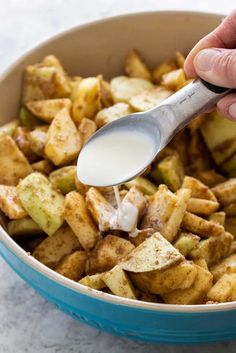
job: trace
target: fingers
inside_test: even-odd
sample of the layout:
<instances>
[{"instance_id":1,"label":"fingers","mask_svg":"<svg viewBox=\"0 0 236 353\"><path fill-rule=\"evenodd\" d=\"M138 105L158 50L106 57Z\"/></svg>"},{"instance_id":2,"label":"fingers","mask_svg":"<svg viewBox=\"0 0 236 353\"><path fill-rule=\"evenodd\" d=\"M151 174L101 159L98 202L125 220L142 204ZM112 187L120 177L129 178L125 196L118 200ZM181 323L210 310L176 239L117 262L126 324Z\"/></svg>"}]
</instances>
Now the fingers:
<instances>
[{"instance_id":1,"label":"fingers","mask_svg":"<svg viewBox=\"0 0 236 353\"><path fill-rule=\"evenodd\" d=\"M194 67L194 58L199 51L206 48L213 48L211 47L220 48L227 48L231 49L236 47L236 10L224 19L224 20L215 30L199 41L195 47L191 51L187 57L185 63L184 68L186 73L189 77L193 77L197 75L196 71Z\"/></svg>"},{"instance_id":2,"label":"fingers","mask_svg":"<svg viewBox=\"0 0 236 353\"><path fill-rule=\"evenodd\" d=\"M218 102L217 106L221 113L226 117L232 120L236 120L236 93L232 93L224 97Z\"/></svg>"},{"instance_id":3,"label":"fingers","mask_svg":"<svg viewBox=\"0 0 236 353\"><path fill-rule=\"evenodd\" d=\"M202 50L195 56L194 61L194 65L197 75L209 82L218 86L230 88L236 88L236 49L221 49L211 48Z\"/></svg>"}]
</instances>

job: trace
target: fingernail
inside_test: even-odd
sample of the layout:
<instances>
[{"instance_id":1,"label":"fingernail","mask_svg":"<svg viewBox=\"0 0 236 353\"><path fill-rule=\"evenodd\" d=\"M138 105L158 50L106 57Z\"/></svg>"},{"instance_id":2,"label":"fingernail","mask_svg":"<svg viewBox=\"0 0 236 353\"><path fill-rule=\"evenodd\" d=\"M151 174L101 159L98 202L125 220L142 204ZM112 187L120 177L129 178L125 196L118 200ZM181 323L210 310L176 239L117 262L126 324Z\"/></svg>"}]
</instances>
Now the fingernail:
<instances>
[{"instance_id":1,"label":"fingernail","mask_svg":"<svg viewBox=\"0 0 236 353\"><path fill-rule=\"evenodd\" d=\"M212 69L213 63L215 59L220 53L218 50L212 49L206 49L201 51L200 51L198 55L196 57L194 61L194 64L197 70L202 71L209 71Z\"/></svg>"},{"instance_id":2,"label":"fingernail","mask_svg":"<svg viewBox=\"0 0 236 353\"><path fill-rule=\"evenodd\" d=\"M236 119L236 103L234 103L230 105L228 110L229 114L231 117Z\"/></svg>"}]
</instances>

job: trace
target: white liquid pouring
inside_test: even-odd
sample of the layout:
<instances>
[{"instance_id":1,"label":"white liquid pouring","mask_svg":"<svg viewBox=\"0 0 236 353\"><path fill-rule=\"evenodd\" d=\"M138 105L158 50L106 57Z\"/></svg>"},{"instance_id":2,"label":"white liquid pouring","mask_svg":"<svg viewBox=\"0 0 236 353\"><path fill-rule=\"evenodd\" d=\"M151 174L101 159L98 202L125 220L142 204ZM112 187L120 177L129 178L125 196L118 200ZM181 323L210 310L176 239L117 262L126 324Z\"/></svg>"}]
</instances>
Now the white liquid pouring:
<instances>
[{"instance_id":1,"label":"white liquid pouring","mask_svg":"<svg viewBox=\"0 0 236 353\"><path fill-rule=\"evenodd\" d=\"M120 182L128 180L143 170L143 166L147 166L147 161L152 161L155 151L155 147L152 138L143 132L136 130L123 130L119 129L100 136L93 140L93 138L82 150L78 159L78 177L82 183L95 186L105 186L114 185Z\"/></svg>"},{"instance_id":2,"label":"white liquid pouring","mask_svg":"<svg viewBox=\"0 0 236 353\"><path fill-rule=\"evenodd\" d=\"M115 216L110 219L110 228L113 229L118 229L131 233L131 236L135 236L138 235L137 225L138 215L138 209L132 204L126 200L121 201L118 186L113 187L117 204L117 209L114 215Z\"/></svg>"}]
</instances>

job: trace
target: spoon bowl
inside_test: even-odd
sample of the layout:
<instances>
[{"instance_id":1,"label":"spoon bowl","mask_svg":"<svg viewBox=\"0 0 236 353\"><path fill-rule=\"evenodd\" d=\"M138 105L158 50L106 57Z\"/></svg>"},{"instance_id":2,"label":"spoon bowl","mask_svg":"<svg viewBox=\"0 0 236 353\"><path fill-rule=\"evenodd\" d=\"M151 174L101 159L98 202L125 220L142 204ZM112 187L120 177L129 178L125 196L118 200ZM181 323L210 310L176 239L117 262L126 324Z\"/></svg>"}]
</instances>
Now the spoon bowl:
<instances>
[{"instance_id":1,"label":"spoon bowl","mask_svg":"<svg viewBox=\"0 0 236 353\"><path fill-rule=\"evenodd\" d=\"M152 116L145 113L135 113L119 119L103 127L94 134L86 144L82 150L78 159L78 174L80 181L86 184L96 186L112 186L126 182L141 174L153 160L159 151L160 147L160 133L158 124L154 124Z\"/></svg>"},{"instance_id":2,"label":"spoon bowl","mask_svg":"<svg viewBox=\"0 0 236 353\"><path fill-rule=\"evenodd\" d=\"M131 114L108 124L96 132L85 145L80 153L78 160L78 177L82 183L99 187L112 186L124 183L132 179L141 174L150 164L161 150L166 146L173 136L183 128L188 123L198 115L211 107L223 96L230 91L228 89L215 86L199 79L197 79L186 86L168 98L161 104L145 112Z\"/></svg>"}]
</instances>

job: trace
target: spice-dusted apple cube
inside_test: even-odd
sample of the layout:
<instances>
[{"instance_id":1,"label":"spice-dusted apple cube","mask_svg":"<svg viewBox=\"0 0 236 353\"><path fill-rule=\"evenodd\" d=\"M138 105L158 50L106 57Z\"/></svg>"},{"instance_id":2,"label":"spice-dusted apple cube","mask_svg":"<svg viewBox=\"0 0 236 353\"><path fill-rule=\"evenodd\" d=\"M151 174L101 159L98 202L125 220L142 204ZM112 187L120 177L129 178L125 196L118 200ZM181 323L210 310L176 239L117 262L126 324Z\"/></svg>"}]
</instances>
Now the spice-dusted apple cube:
<instances>
[{"instance_id":1,"label":"spice-dusted apple cube","mask_svg":"<svg viewBox=\"0 0 236 353\"><path fill-rule=\"evenodd\" d=\"M202 269L208 270L208 266L206 260L203 258L200 258L193 260L194 264L198 266L204 268Z\"/></svg>"},{"instance_id":2,"label":"spice-dusted apple cube","mask_svg":"<svg viewBox=\"0 0 236 353\"><path fill-rule=\"evenodd\" d=\"M1 136L10 135L8 136L13 136L14 133L16 128L17 128L19 124L19 120L17 119L15 119L11 121L2 125L1 127L0 125L0 138Z\"/></svg>"},{"instance_id":3,"label":"spice-dusted apple cube","mask_svg":"<svg viewBox=\"0 0 236 353\"><path fill-rule=\"evenodd\" d=\"M8 136L2 136L0 139L0 164L1 168L0 179L0 184L10 185L13 186L18 184L19 180L23 178L32 172L32 168L28 161L24 155L18 147L12 137Z\"/></svg>"},{"instance_id":4,"label":"spice-dusted apple cube","mask_svg":"<svg viewBox=\"0 0 236 353\"><path fill-rule=\"evenodd\" d=\"M68 110L65 108L59 111L53 120L48 130L47 139L45 145L45 153L49 160L51 160L54 164L58 166L67 164L75 160L76 156L77 157L82 146L82 138L74 123L69 114Z\"/></svg>"},{"instance_id":5,"label":"spice-dusted apple cube","mask_svg":"<svg viewBox=\"0 0 236 353\"><path fill-rule=\"evenodd\" d=\"M188 233L181 231L177 239L173 244L175 248L179 250L179 252L185 256L187 256L196 246L199 243L200 239L201 238L196 235L191 233Z\"/></svg>"},{"instance_id":6,"label":"spice-dusted apple cube","mask_svg":"<svg viewBox=\"0 0 236 353\"><path fill-rule=\"evenodd\" d=\"M164 230L163 234L167 240L171 242L175 239L177 234L183 218L186 212L187 205L190 198L191 192L189 189L183 189L185 188L178 190L176 193L177 200L176 201L175 207L173 211L164 228Z\"/></svg>"},{"instance_id":7,"label":"spice-dusted apple cube","mask_svg":"<svg viewBox=\"0 0 236 353\"><path fill-rule=\"evenodd\" d=\"M79 86L81 82L83 79L82 77L78 76L72 76L74 77L69 77L68 79L69 85L71 90L70 95L69 97L72 102L73 103L77 97L78 93Z\"/></svg>"},{"instance_id":8,"label":"spice-dusted apple cube","mask_svg":"<svg viewBox=\"0 0 236 353\"><path fill-rule=\"evenodd\" d=\"M137 299L136 295L135 290L133 286L126 273L117 265L112 269L104 274L103 275L103 280L108 288L110 289L112 293L118 296L133 299Z\"/></svg>"},{"instance_id":9,"label":"spice-dusted apple cube","mask_svg":"<svg viewBox=\"0 0 236 353\"><path fill-rule=\"evenodd\" d=\"M17 191L20 200L22 204L26 211L37 224L43 229L45 233L49 235L53 235L60 227L64 221L63 216L63 210L64 198L62 194L53 189L52 185L46 177L40 173L34 172L22 180L20 182L17 187Z\"/></svg>"},{"instance_id":10,"label":"spice-dusted apple cube","mask_svg":"<svg viewBox=\"0 0 236 353\"><path fill-rule=\"evenodd\" d=\"M22 96L23 103L27 103L28 101L41 100L53 98L61 98L68 97L70 93L70 88L66 78L62 72L58 68L52 67L48 67L37 64L35 65L31 65L26 68L24 76L23 91L23 98Z\"/></svg>"},{"instance_id":11,"label":"spice-dusted apple cube","mask_svg":"<svg viewBox=\"0 0 236 353\"><path fill-rule=\"evenodd\" d=\"M222 183L217 185L213 188L212 189L213 192L220 203L222 206L228 205L234 202L236 202L236 178L232 178Z\"/></svg>"},{"instance_id":12,"label":"spice-dusted apple cube","mask_svg":"<svg viewBox=\"0 0 236 353\"><path fill-rule=\"evenodd\" d=\"M223 162L234 154L236 150L236 139L235 141L236 127L234 122L224 118L222 114L219 111L215 110L207 114L206 118L201 126L201 132L204 139L209 150L210 150L213 157L216 163L219 164Z\"/></svg>"},{"instance_id":13,"label":"spice-dusted apple cube","mask_svg":"<svg viewBox=\"0 0 236 353\"><path fill-rule=\"evenodd\" d=\"M32 130L43 123L40 119L36 118L31 112L24 107L21 107L19 113L19 121L21 126L27 128L28 130Z\"/></svg>"},{"instance_id":14,"label":"spice-dusted apple cube","mask_svg":"<svg viewBox=\"0 0 236 353\"><path fill-rule=\"evenodd\" d=\"M93 120L85 118L83 118L80 123L78 127L78 129L82 136L83 142L84 143L86 143L89 138L94 134L97 129L97 125L96 124Z\"/></svg>"},{"instance_id":15,"label":"spice-dusted apple cube","mask_svg":"<svg viewBox=\"0 0 236 353\"><path fill-rule=\"evenodd\" d=\"M27 214L22 205L19 198L15 187L14 186L0 185L0 210L11 219L19 219L23 218L27 216Z\"/></svg>"},{"instance_id":16,"label":"spice-dusted apple cube","mask_svg":"<svg viewBox=\"0 0 236 353\"><path fill-rule=\"evenodd\" d=\"M75 180L77 172L77 168L73 165L74 166L68 166L60 168L54 171L49 175L49 179L51 183L55 189L59 189L63 194L67 194L71 191L75 190Z\"/></svg>"},{"instance_id":17,"label":"spice-dusted apple cube","mask_svg":"<svg viewBox=\"0 0 236 353\"><path fill-rule=\"evenodd\" d=\"M103 79L102 75L99 75L98 77L100 80L100 87L101 101L102 107L107 107L111 106L114 102L112 97L110 84L109 82Z\"/></svg>"},{"instance_id":18,"label":"spice-dusted apple cube","mask_svg":"<svg viewBox=\"0 0 236 353\"><path fill-rule=\"evenodd\" d=\"M81 284L94 289L99 290L105 288L106 286L105 282L103 281L103 277L104 273L98 273L90 276L88 275L82 278L79 282Z\"/></svg>"},{"instance_id":19,"label":"spice-dusted apple cube","mask_svg":"<svg viewBox=\"0 0 236 353\"><path fill-rule=\"evenodd\" d=\"M76 251L71 254L67 255L61 259L54 269L56 272L72 280L77 281L82 278L83 274L85 270L85 267L87 256L86 252L78 250L79 251Z\"/></svg>"},{"instance_id":20,"label":"spice-dusted apple cube","mask_svg":"<svg viewBox=\"0 0 236 353\"><path fill-rule=\"evenodd\" d=\"M157 232L148 238L137 247L125 258L121 261L119 265L125 270L131 272L147 272L157 270L163 270L172 266L184 260L184 258L177 249L166 240L160 233Z\"/></svg>"},{"instance_id":21,"label":"spice-dusted apple cube","mask_svg":"<svg viewBox=\"0 0 236 353\"><path fill-rule=\"evenodd\" d=\"M84 197L75 191L71 191L71 192L67 194L65 198L64 209L64 217L66 221L72 229L77 237L78 237L79 241L84 249L88 250L94 247L98 239L98 230L89 213Z\"/></svg>"},{"instance_id":22,"label":"spice-dusted apple cube","mask_svg":"<svg viewBox=\"0 0 236 353\"><path fill-rule=\"evenodd\" d=\"M153 89L154 85L148 80L140 78L131 78L124 76L120 76L113 78L111 81L111 90L114 102L122 102L129 103L129 101L132 97L141 93L144 91Z\"/></svg>"},{"instance_id":23,"label":"spice-dusted apple cube","mask_svg":"<svg viewBox=\"0 0 236 353\"><path fill-rule=\"evenodd\" d=\"M183 69L181 68L167 73L162 76L162 79L161 84L168 89L175 91L177 90L184 85L186 81L186 77Z\"/></svg>"},{"instance_id":24,"label":"spice-dusted apple cube","mask_svg":"<svg viewBox=\"0 0 236 353\"><path fill-rule=\"evenodd\" d=\"M225 222L225 218L226 216L225 212L221 211L217 212L215 212L210 215L209 215L208 219L210 220L208 221L212 221L223 226L224 226Z\"/></svg>"},{"instance_id":25,"label":"spice-dusted apple cube","mask_svg":"<svg viewBox=\"0 0 236 353\"><path fill-rule=\"evenodd\" d=\"M90 275L102 272L109 270L117 264L120 260L126 256L135 248L133 244L129 241L120 237L112 235L108 235L103 239L98 241L96 246L89 254L88 260L86 266L86 273Z\"/></svg>"},{"instance_id":26,"label":"spice-dusted apple cube","mask_svg":"<svg viewBox=\"0 0 236 353\"><path fill-rule=\"evenodd\" d=\"M141 228L143 229L148 228L152 228L156 231L162 232L167 221L171 215L174 209L176 202L176 196L171 192L168 189L165 185L160 185L157 192L153 195L153 199L149 202L146 213L143 218Z\"/></svg>"},{"instance_id":27,"label":"spice-dusted apple cube","mask_svg":"<svg viewBox=\"0 0 236 353\"><path fill-rule=\"evenodd\" d=\"M183 218L181 225L181 227L189 232L191 232L200 236L204 238L207 238L213 236L220 236L223 232L224 234L224 227L212 221L205 220L204 218L198 216L186 211Z\"/></svg>"},{"instance_id":28,"label":"spice-dusted apple cube","mask_svg":"<svg viewBox=\"0 0 236 353\"><path fill-rule=\"evenodd\" d=\"M160 185L158 191L154 195L147 208L147 211L143 219L141 226L142 229L149 228L153 228L154 231L159 231L165 238L171 242L174 240L178 232L181 223L184 216L188 201L190 197L190 189L181 189L178 191L178 195L173 194L165 185Z\"/></svg>"},{"instance_id":29,"label":"spice-dusted apple cube","mask_svg":"<svg viewBox=\"0 0 236 353\"><path fill-rule=\"evenodd\" d=\"M65 74L65 71L59 59L54 55L47 55L47 56L43 58L42 62L42 66L49 67L54 67L61 73Z\"/></svg>"},{"instance_id":30,"label":"spice-dusted apple cube","mask_svg":"<svg viewBox=\"0 0 236 353\"><path fill-rule=\"evenodd\" d=\"M188 212L199 215L206 216L210 215L214 212L219 208L219 203L216 201L200 199L192 197L191 197L188 202L187 209Z\"/></svg>"},{"instance_id":31,"label":"spice-dusted apple cube","mask_svg":"<svg viewBox=\"0 0 236 353\"><path fill-rule=\"evenodd\" d=\"M130 107L127 103L121 102L119 103L117 103L107 108L105 108L99 111L96 116L95 118L95 122L99 128L122 117L132 113L132 111Z\"/></svg>"},{"instance_id":32,"label":"spice-dusted apple cube","mask_svg":"<svg viewBox=\"0 0 236 353\"><path fill-rule=\"evenodd\" d=\"M35 236L44 234L43 230L38 226L38 224L33 221L30 217L26 217L21 219L13 220L8 223L7 230L10 235L14 237L21 236Z\"/></svg>"},{"instance_id":33,"label":"spice-dusted apple cube","mask_svg":"<svg viewBox=\"0 0 236 353\"><path fill-rule=\"evenodd\" d=\"M236 254L233 254L225 258L219 263L211 267L210 270L213 276L215 282L219 280L225 273L236 273Z\"/></svg>"},{"instance_id":34,"label":"spice-dusted apple cube","mask_svg":"<svg viewBox=\"0 0 236 353\"><path fill-rule=\"evenodd\" d=\"M111 229L115 229L120 230L126 232L130 232L130 237L136 237L139 232L138 228L137 230L138 223L142 217L147 204L147 199L140 190L140 189L133 185L129 190L130 191L124 190L120 190L120 195L122 199L120 207L118 207L116 211L115 216L111 218ZM117 206L116 198L113 203L113 201L110 195L110 201L116 208ZM108 191L104 193L109 197ZM113 194L115 197L114 191Z\"/></svg>"},{"instance_id":35,"label":"spice-dusted apple cube","mask_svg":"<svg viewBox=\"0 0 236 353\"><path fill-rule=\"evenodd\" d=\"M30 65L25 69L23 87L23 98L22 96L23 103L33 100L38 100L42 99L51 98L54 92L55 86L56 73L56 69L52 67L42 67L35 65Z\"/></svg>"},{"instance_id":36,"label":"spice-dusted apple cube","mask_svg":"<svg viewBox=\"0 0 236 353\"><path fill-rule=\"evenodd\" d=\"M29 135L30 149L37 155L41 157L45 157L45 153L44 151L45 145L47 138L47 134L49 126L47 125L43 125L38 127L37 127L30 132Z\"/></svg>"},{"instance_id":37,"label":"spice-dusted apple cube","mask_svg":"<svg viewBox=\"0 0 236 353\"><path fill-rule=\"evenodd\" d=\"M100 231L108 231L110 228L110 224L111 218L115 216L115 210L112 205L108 202L98 189L92 187L87 191L86 196L86 203L89 210L93 218L98 226Z\"/></svg>"},{"instance_id":38,"label":"spice-dusted apple cube","mask_svg":"<svg viewBox=\"0 0 236 353\"><path fill-rule=\"evenodd\" d=\"M84 117L91 119L93 119L97 112L102 108L101 103L101 94L100 81L99 77L90 77L82 80L78 86L75 99L74 99L72 109L72 114L73 120L77 123L81 122Z\"/></svg>"},{"instance_id":39,"label":"spice-dusted apple cube","mask_svg":"<svg viewBox=\"0 0 236 353\"><path fill-rule=\"evenodd\" d=\"M64 108L65 108L69 111L70 111L72 104L70 99L66 98L60 98L56 99L41 100L35 101L30 101L26 103L26 106L30 112L31 112L36 116L42 120L49 123L53 120L57 113Z\"/></svg>"},{"instance_id":40,"label":"spice-dusted apple cube","mask_svg":"<svg viewBox=\"0 0 236 353\"><path fill-rule=\"evenodd\" d=\"M33 161L37 159L37 157L31 149L30 147L29 134L29 130L23 127L19 126L15 128L15 130L13 136L12 136L14 140L19 148L27 158L31 161Z\"/></svg>"},{"instance_id":41,"label":"spice-dusted apple cube","mask_svg":"<svg viewBox=\"0 0 236 353\"><path fill-rule=\"evenodd\" d=\"M63 257L67 255L72 253L77 250L81 250L81 246L78 239L71 229L64 226L58 229L56 233L42 241L33 252L33 256L42 263L50 268L54 268Z\"/></svg>"},{"instance_id":42,"label":"spice-dusted apple cube","mask_svg":"<svg viewBox=\"0 0 236 353\"><path fill-rule=\"evenodd\" d=\"M147 79L147 80L151 80L151 73L147 66L141 57L137 50L133 49L128 54L126 58L125 64L125 68L124 69L127 76L131 77Z\"/></svg>"},{"instance_id":43,"label":"spice-dusted apple cube","mask_svg":"<svg viewBox=\"0 0 236 353\"><path fill-rule=\"evenodd\" d=\"M196 277L197 271L195 266L191 263L187 261L184 261L179 264L173 266L167 269L161 270L156 270L149 272L133 273L129 272L128 274L131 280L135 285L139 289L143 290L143 291L161 295L180 288L182 289L189 288L193 283Z\"/></svg>"},{"instance_id":44,"label":"spice-dusted apple cube","mask_svg":"<svg viewBox=\"0 0 236 353\"><path fill-rule=\"evenodd\" d=\"M154 183L158 185L164 182L163 181L163 180L160 172L158 168L158 162L165 158L166 157L174 155L172 154L177 154L173 149L169 147L165 147L157 156L151 168L151 171L149 172L149 176L152 181L154 181Z\"/></svg>"},{"instance_id":45,"label":"spice-dusted apple cube","mask_svg":"<svg viewBox=\"0 0 236 353\"><path fill-rule=\"evenodd\" d=\"M76 189L80 194L84 196L89 189L89 186L85 184L84 184L79 180L78 175L78 173L75 179L75 185Z\"/></svg>"},{"instance_id":46,"label":"spice-dusted apple cube","mask_svg":"<svg viewBox=\"0 0 236 353\"><path fill-rule=\"evenodd\" d=\"M173 154L173 155L166 157L159 162L157 166L158 170L163 181L168 187L171 191L176 191L180 188L183 181L184 173L184 171L183 166L178 154Z\"/></svg>"},{"instance_id":47,"label":"spice-dusted apple cube","mask_svg":"<svg viewBox=\"0 0 236 353\"><path fill-rule=\"evenodd\" d=\"M130 181L125 183L125 186L129 189L133 187L135 187L139 189L143 194L150 195L154 194L158 189L158 187L153 183L146 178L144 177L136 177L136 178Z\"/></svg>"},{"instance_id":48,"label":"spice-dusted apple cube","mask_svg":"<svg viewBox=\"0 0 236 353\"><path fill-rule=\"evenodd\" d=\"M124 197L122 201L123 202L128 202L130 203L137 208L138 212L138 218L140 219L142 216L147 205L147 201L145 197L138 187L134 186L132 186Z\"/></svg>"},{"instance_id":49,"label":"spice-dusted apple cube","mask_svg":"<svg viewBox=\"0 0 236 353\"><path fill-rule=\"evenodd\" d=\"M160 83L164 74L168 73L177 69L177 67L174 61L165 61L156 66L157 67L153 70L152 75L152 79L154 83Z\"/></svg>"},{"instance_id":50,"label":"spice-dusted apple cube","mask_svg":"<svg viewBox=\"0 0 236 353\"><path fill-rule=\"evenodd\" d=\"M236 299L236 273L229 273L231 274L226 273L217 281L209 291L207 294L207 300L218 302L227 302L232 301Z\"/></svg>"},{"instance_id":51,"label":"spice-dusted apple cube","mask_svg":"<svg viewBox=\"0 0 236 353\"><path fill-rule=\"evenodd\" d=\"M213 201L217 201L217 200L214 194L209 187L205 185L200 181L197 179L193 177L187 176L185 176L183 182L182 187L185 188L191 189L191 197L200 199L204 199Z\"/></svg>"},{"instance_id":52,"label":"spice-dusted apple cube","mask_svg":"<svg viewBox=\"0 0 236 353\"><path fill-rule=\"evenodd\" d=\"M53 165L49 160L43 159L43 160L36 162L32 164L31 165L34 171L39 172L43 174L48 175L54 170L54 166Z\"/></svg>"},{"instance_id":53,"label":"spice-dusted apple cube","mask_svg":"<svg viewBox=\"0 0 236 353\"><path fill-rule=\"evenodd\" d=\"M165 294L161 297L163 298L165 303L170 304L178 304L182 305L193 304L202 304L208 292L212 286L212 277L211 273L203 268L196 265L195 266L197 269L197 274L194 282L191 287L184 289L178 289L168 293Z\"/></svg>"},{"instance_id":54,"label":"spice-dusted apple cube","mask_svg":"<svg viewBox=\"0 0 236 353\"><path fill-rule=\"evenodd\" d=\"M153 108L159 105L172 94L173 94L173 91L168 90L162 86L158 86L151 90L144 91L139 94L134 96L130 98L129 103L131 107L134 111L139 112L143 112Z\"/></svg>"},{"instance_id":55,"label":"spice-dusted apple cube","mask_svg":"<svg viewBox=\"0 0 236 353\"><path fill-rule=\"evenodd\" d=\"M40 64L33 65L34 68L54 68L56 71L55 84L55 88L56 94L61 95L66 94L66 97L70 92L70 88L68 82L68 78L65 71L64 70L62 65L58 58L57 58L53 55L49 55L44 58ZM36 85L40 85L40 82L35 82ZM44 87L43 88L46 92L47 88L48 87Z\"/></svg>"},{"instance_id":56,"label":"spice-dusted apple cube","mask_svg":"<svg viewBox=\"0 0 236 353\"><path fill-rule=\"evenodd\" d=\"M190 258L195 260L196 259L203 258L205 259L208 266L212 266L219 262L222 259L230 255L231 247L233 240L233 235L227 232L223 232L221 235L213 236L212 236L207 239L201 240L191 252L189 255Z\"/></svg>"}]
</instances>

